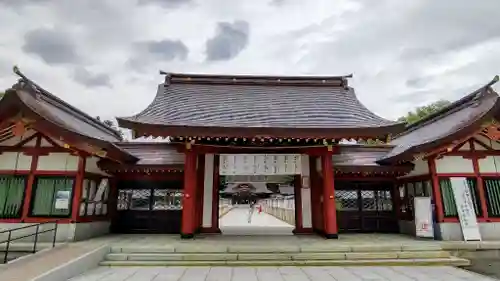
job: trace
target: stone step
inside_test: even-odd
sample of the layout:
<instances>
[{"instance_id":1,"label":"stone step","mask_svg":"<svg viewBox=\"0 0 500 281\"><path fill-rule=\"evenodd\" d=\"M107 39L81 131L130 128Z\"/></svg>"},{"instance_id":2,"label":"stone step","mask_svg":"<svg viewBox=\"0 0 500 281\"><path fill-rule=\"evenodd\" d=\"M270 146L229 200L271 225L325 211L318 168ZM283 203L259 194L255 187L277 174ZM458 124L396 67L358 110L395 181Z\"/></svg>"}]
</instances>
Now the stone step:
<instances>
[{"instance_id":1,"label":"stone step","mask_svg":"<svg viewBox=\"0 0 500 281\"><path fill-rule=\"evenodd\" d=\"M101 266L176 266L466 266L470 265L469 260L453 257L448 258L418 259L371 259L349 260L235 260L191 261L183 260L157 261L116 261L106 260L100 263Z\"/></svg>"},{"instance_id":2,"label":"stone step","mask_svg":"<svg viewBox=\"0 0 500 281\"><path fill-rule=\"evenodd\" d=\"M404 252L409 251L413 252L442 251L441 246L437 244L420 244L398 245L390 244L386 245L382 244L350 245L328 244L290 245L263 246L261 245L238 245L234 246L218 245L208 245L204 244L194 245L186 244L184 245L172 245L149 247L140 246L118 247L115 246L111 248L111 253L201 253L298 253L300 252L305 253L326 252L330 253L365 252Z\"/></svg>"},{"instance_id":3,"label":"stone step","mask_svg":"<svg viewBox=\"0 0 500 281\"><path fill-rule=\"evenodd\" d=\"M389 259L425 259L450 258L449 252L443 251L425 251L415 252L407 251L405 252L371 252L325 253L327 252L297 253L111 253L106 256L105 260L112 261L199 261L251 261L255 260L278 261L283 261L294 260L298 261L311 260L374 260L378 259L382 260Z\"/></svg>"}]
</instances>

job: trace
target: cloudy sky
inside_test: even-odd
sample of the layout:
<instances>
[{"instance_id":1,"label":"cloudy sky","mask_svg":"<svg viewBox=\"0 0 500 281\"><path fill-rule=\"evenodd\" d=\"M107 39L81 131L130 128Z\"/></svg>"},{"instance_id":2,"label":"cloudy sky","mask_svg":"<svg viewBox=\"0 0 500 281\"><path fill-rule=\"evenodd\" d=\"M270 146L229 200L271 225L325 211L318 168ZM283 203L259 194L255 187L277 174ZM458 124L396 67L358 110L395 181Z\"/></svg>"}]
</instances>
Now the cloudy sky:
<instances>
[{"instance_id":1,"label":"cloudy sky","mask_svg":"<svg viewBox=\"0 0 500 281\"><path fill-rule=\"evenodd\" d=\"M146 107L153 99L157 85L163 80L158 71L245 74L297 75L303 74L330 75L355 74L350 83L366 106L383 117L394 119L415 107L440 99L455 99L492 79L500 70L500 0L403 0L172 0L0 0L0 89L12 86L17 78L12 73L12 65L18 65L25 74L60 97L89 113L107 118L132 115Z\"/></svg>"}]
</instances>

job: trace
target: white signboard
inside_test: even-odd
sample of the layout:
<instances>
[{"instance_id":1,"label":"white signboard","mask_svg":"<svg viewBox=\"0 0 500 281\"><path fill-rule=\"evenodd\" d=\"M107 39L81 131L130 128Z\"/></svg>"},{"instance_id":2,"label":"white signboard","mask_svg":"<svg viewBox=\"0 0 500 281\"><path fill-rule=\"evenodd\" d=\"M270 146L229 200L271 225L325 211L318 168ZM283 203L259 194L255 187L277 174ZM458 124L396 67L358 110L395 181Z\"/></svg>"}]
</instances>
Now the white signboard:
<instances>
[{"instance_id":1,"label":"white signboard","mask_svg":"<svg viewBox=\"0 0 500 281\"><path fill-rule=\"evenodd\" d=\"M102 201L103 198L102 197L107 188L109 184L109 180L107 178L103 178L105 179L102 179L99 185L95 195L94 198L95 201Z\"/></svg>"},{"instance_id":2,"label":"white signboard","mask_svg":"<svg viewBox=\"0 0 500 281\"><path fill-rule=\"evenodd\" d=\"M416 236L426 238L434 238L432 211L431 198L429 197L415 197L414 200L415 224L416 228Z\"/></svg>"},{"instance_id":3,"label":"white signboard","mask_svg":"<svg viewBox=\"0 0 500 281\"><path fill-rule=\"evenodd\" d=\"M69 209L71 193L71 191L57 191L55 201L55 209L60 210L65 210Z\"/></svg>"},{"instance_id":4,"label":"white signboard","mask_svg":"<svg viewBox=\"0 0 500 281\"><path fill-rule=\"evenodd\" d=\"M220 154L220 168L219 175L286 175L301 174L301 154Z\"/></svg>"},{"instance_id":5,"label":"white signboard","mask_svg":"<svg viewBox=\"0 0 500 281\"><path fill-rule=\"evenodd\" d=\"M462 177L463 178L450 178L453 193L455 200L463 235L465 241L477 240L481 241L481 237L478 225L471 194L468 186L467 179Z\"/></svg>"}]
</instances>

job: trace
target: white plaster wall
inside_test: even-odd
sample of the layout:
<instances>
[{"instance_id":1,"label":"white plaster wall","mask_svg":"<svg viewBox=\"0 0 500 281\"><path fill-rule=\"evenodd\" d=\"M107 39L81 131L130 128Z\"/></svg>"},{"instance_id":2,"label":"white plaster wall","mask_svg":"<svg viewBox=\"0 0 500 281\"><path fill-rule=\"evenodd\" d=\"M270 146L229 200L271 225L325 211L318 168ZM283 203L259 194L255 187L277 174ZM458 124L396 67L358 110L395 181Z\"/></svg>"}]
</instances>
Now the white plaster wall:
<instances>
[{"instance_id":1,"label":"white plaster wall","mask_svg":"<svg viewBox=\"0 0 500 281\"><path fill-rule=\"evenodd\" d=\"M19 137L13 137L0 143L1 146L13 146L35 134L37 132L33 130L28 130L23 136ZM34 146L36 142L36 139L35 139L29 142L30 146ZM29 145L24 145L27 146Z\"/></svg>"},{"instance_id":2,"label":"white plaster wall","mask_svg":"<svg viewBox=\"0 0 500 281\"><path fill-rule=\"evenodd\" d=\"M460 223L438 223L438 234L440 234L442 240L449 241L463 241L463 235L462 235ZM500 223L494 222L487 222L485 223L478 223L482 240L498 240L500 236Z\"/></svg>"},{"instance_id":3,"label":"white plaster wall","mask_svg":"<svg viewBox=\"0 0 500 281\"><path fill-rule=\"evenodd\" d=\"M421 175L425 175L429 174L429 169L427 160L416 160L412 163L414 164L414 169L408 174L404 176L400 177L401 178L416 176Z\"/></svg>"},{"instance_id":4,"label":"white plaster wall","mask_svg":"<svg viewBox=\"0 0 500 281\"><path fill-rule=\"evenodd\" d=\"M52 153L46 156L40 156L39 158L37 170L44 171L78 171L78 157L72 155L68 153Z\"/></svg>"},{"instance_id":5,"label":"white plaster wall","mask_svg":"<svg viewBox=\"0 0 500 281\"><path fill-rule=\"evenodd\" d=\"M478 159L479 169L481 173L498 173L500 170L500 156L488 156L485 158Z\"/></svg>"},{"instance_id":6,"label":"white plaster wall","mask_svg":"<svg viewBox=\"0 0 500 281\"><path fill-rule=\"evenodd\" d=\"M214 159L214 154L205 154L204 181L204 186L203 193L204 191L203 205L202 227L207 228L212 227L213 222L212 221L212 204L218 204L218 202L213 202L213 191L214 185L213 187Z\"/></svg>"},{"instance_id":7,"label":"white plaster wall","mask_svg":"<svg viewBox=\"0 0 500 281\"><path fill-rule=\"evenodd\" d=\"M309 188L302 187L301 192L301 198L302 220L302 228L312 228L312 217L311 204L310 181L310 166L309 168L310 161L308 155L302 155L301 160L302 161L301 166L302 171L301 175L302 185L304 185L304 180Z\"/></svg>"},{"instance_id":8,"label":"white plaster wall","mask_svg":"<svg viewBox=\"0 0 500 281\"><path fill-rule=\"evenodd\" d=\"M30 170L31 166L32 156L28 156L23 154L24 153L10 152L5 152L0 154L0 170Z\"/></svg>"},{"instance_id":9,"label":"white plaster wall","mask_svg":"<svg viewBox=\"0 0 500 281\"><path fill-rule=\"evenodd\" d=\"M109 233L110 225L110 221L98 221L94 222L65 224L59 224L57 230L56 241L61 242L78 241L100 236ZM30 225L34 225L34 223L0 223L0 231L10 229L22 227ZM32 227L16 231L12 233L12 237L19 237L35 233L37 227ZM52 242L54 232L50 231L45 233L40 234L38 238L38 242ZM52 229L54 228L54 224L50 223L39 226L40 231ZM17 240L20 242L27 242L34 241L34 236ZM0 234L0 240L2 241L7 239L7 234Z\"/></svg>"},{"instance_id":10,"label":"white plaster wall","mask_svg":"<svg viewBox=\"0 0 500 281\"><path fill-rule=\"evenodd\" d=\"M472 173L474 172L473 168L472 159L466 159L461 156L445 156L440 159L436 159L436 169L438 174L441 173Z\"/></svg>"},{"instance_id":11,"label":"white plaster wall","mask_svg":"<svg viewBox=\"0 0 500 281\"><path fill-rule=\"evenodd\" d=\"M467 141L464 145L459 148L459 151L470 151L471 149L470 143L468 142ZM479 145L475 145L476 147Z\"/></svg>"},{"instance_id":12,"label":"white plaster wall","mask_svg":"<svg viewBox=\"0 0 500 281\"><path fill-rule=\"evenodd\" d=\"M495 141L491 141L491 140L485 137L478 135L477 134L474 138L491 147L496 150L500 150L500 143ZM475 144L475 149L478 150L486 150L481 145Z\"/></svg>"},{"instance_id":13,"label":"white plaster wall","mask_svg":"<svg viewBox=\"0 0 500 281\"><path fill-rule=\"evenodd\" d=\"M91 173L98 174L106 176L110 176L108 174L103 171L98 167L97 162L101 159L98 157L92 156L94 157L88 157L86 160L86 164L85 171Z\"/></svg>"}]
</instances>

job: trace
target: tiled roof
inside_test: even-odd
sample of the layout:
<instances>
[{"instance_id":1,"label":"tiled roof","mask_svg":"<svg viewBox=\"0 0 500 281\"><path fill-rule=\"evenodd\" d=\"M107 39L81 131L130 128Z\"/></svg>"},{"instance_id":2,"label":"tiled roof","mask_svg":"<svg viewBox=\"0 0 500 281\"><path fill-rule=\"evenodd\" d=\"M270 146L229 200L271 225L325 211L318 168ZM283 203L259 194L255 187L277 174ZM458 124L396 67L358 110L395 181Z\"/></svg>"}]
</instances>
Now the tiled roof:
<instances>
[{"instance_id":1,"label":"tiled roof","mask_svg":"<svg viewBox=\"0 0 500 281\"><path fill-rule=\"evenodd\" d=\"M392 149L392 146L373 146L351 145L339 145L340 153L332 156L334 169L338 170L351 172L356 171L391 171L395 166L382 166L376 163L376 160L382 157ZM141 160L136 163L140 166L159 166L163 165L172 167L173 166L180 167L184 165L184 154L178 151L174 145L163 143L140 143L129 142L125 143L117 143L118 146ZM413 166L403 166L403 170L409 172Z\"/></svg>"},{"instance_id":2,"label":"tiled roof","mask_svg":"<svg viewBox=\"0 0 500 281\"><path fill-rule=\"evenodd\" d=\"M341 145L339 148L339 153L332 156L333 165L335 170L348 173L373 172L378 172L397 173L404 174L409 172L413 169L413 165L397 165L399 166L382 165L378 164L377 160L383 157L394 148L393 146L385 145L374 146L352 145Z\"/></svg>"},{"instance_id":3,"label":"tiled roof","mask_svg":"<svg viewBox=\"0 0 500 281\"><path fill-rule=\"evenodd\" d=\"M377 128L381 129L380 135L402 130L401 124L381 118L369 110L357 99L354 89L347 86L346 78L332 77L310 78L304 77L300 80L296 77L288 81L286 77L277 78L273 81L268 77L253 77L251 81L234 76L234 82L229 78L215 78L211 75L209 79L201 75L197 78L181 79L172 75L168 83L159 85L157 94L153 102L142 112L132 117L118 118L121 126L132 127L136 125L156 125L167 126L171 129L175 127L218 128L250 128L329 129L333 130L340 129Z\"/></svg>"},{"instance_id":4,"label":"tiled roof","mask_svg":"<svg viewBox=\"0 0 500 281\"><path fill-rule=\"evenodd\" d=\"M78 138L80 143L83 137L83 142L102 148L123 160L135 162L135 158L118 148L114 143L122 140L121 135L115 130L58 98L35 83L22 74L16 67L14 72L22 78L11 88L7 90L5 95L0 102L0 121L1 121L16 115L21 111L24 116L36 120L34 127L47 129L56 128L60 137L72 139Z\"/></svg>"},{"instance_id":5,"label":"tiled roof","mask_svg":"<svg viewBox=\"0 0 500 281\"><path fill-rule=\"evenodd\" d=\"M163 143L137 143L131 142L123 143L118 143L117 145L124 150L138 158L140 160L135 164L140 165L150 165L154 166L167 165L184 165L184 154L177 151L175 147L169 144Z\"/></svg>"},{"instance_id":6,"label":"tiled roof","mask_svg":"<svg viewBox=\"0 0 500 281\"><path fill-rule=\"evenodd\" d=\"M482 124L492 118L500 116L500 102L498 94L490 87L499 80L497 76L491 82L459 100L444 108L438 112L408 127L404 132L399 135L394 137L390 144L395 146L387 155L380 158L379 163L388 163L397 160L407 160L414 155L420 153L427 152L440 146L453 143L479 130Z\"/></svg>"},{"instance_id":7,"label":"tiled roof","mask_svg":"<svg viewBox=\"0 0 500 281\"><path fill-rule=\"evenodd\" d=\"M117 131L73 106L67 103L35 83L22 74L17 68L15 72L21 77L18 83L13 86L13 89L18 90L17 93L22 101L32 108L36 108L40 111L50 115L54 121L84 135L106 141L114 142L122 140L121 134Z\"/></svg>"}]
</instances>

